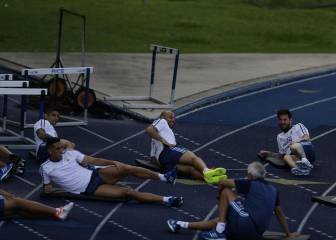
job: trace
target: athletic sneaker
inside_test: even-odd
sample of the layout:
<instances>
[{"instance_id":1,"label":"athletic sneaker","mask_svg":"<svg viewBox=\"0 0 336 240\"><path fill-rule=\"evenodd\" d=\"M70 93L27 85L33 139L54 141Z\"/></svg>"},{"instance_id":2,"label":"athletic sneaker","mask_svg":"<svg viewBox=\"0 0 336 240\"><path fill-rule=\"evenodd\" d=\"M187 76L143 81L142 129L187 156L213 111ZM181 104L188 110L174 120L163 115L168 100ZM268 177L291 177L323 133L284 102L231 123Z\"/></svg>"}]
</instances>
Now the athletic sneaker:
<instances>
[{"instance_id":1,"label":"athletic sneaker","mask_svg":"<svg viewBox=\"0 0 336 240\"><path fill-rule=\"evenodd\" d=\"M66 206L61 207L56 210L56 217L61 220L66 220L66 219L68 215L72 209L74 205L74 204L75 203L71 202L65 205Z\"/></svg>"},{"instance_id":2,"label":"athletic sneaker","mask_svg":"<svg viewBox=\"0 0 336 240\"><path fill-rule=\"evenodd\" d=\"M226 169L224 168L213 168L215 169L210 169L205 172L204 172L203 176L204 174L204 178L212 178L210 177L225 175L226 173Z\"/></svg>"},{"instance_id":3,"label":"athletic sneaker","mask_svg":"<svg viewBox=\"0 0 336 240\"><path fill-rule=\"evenodd\" d=\"M13 163L10 163L6 164L6 166L0 169L0 181L1 181L7 178L9 175L13 167Z\"/></svg>"},{"instance_id":4,"label":"athletic sneaker","mask_svg":"<svg viewBox=\"0 0 336 240\"><path fill-rule=\"evenodd\" d=\"M183 197L170 197L168 200L168 201L167 205L171 207L179 207L183 205Z\"/></svg>"},{"instance_id":5,"label":"athletic sneaker","mask_svg":"<svg viewBox=\"0 0 336 240\"><path fill-rule=\"evenodd\" d=\"M168 226L171 231L175 233L176 232L181 228L177 223L177 221L173 219L168 219L167 222Z\"/></svg>"},{"instance_id":6,"label":"athletic sneaker","mask_svg":"<svg viewBox=\"0 0 336 240\"><path fill-rule=\"evenodd\" d=\"M218 175L220 176L206 177L204 178L205 182L209 184L218 184L220 181L228 178L227 175Z\"/></svg>"},{"instance_id":7,"label":"athletic sneaker","mask_svg":"<svg viewBox=\"0 0 336 240\"><path fill-rule=\"evenodd\" d=\"M202 239L207 240L226 240L226 238L224 233L219 233L215 230L213 230L206 232L202 232L201 235Z\"/></svg>"},{"instance_id":8,"label":"athletic sneaker","mask_svg":"<svg viewBox=\"0 0 336 240\"><path fill-rule=\"evenodd\" d=\"M173 168L172 170L165 173L164 175L165 179L166 177L167 183L173 184L177 183L176 182L177 175L176 168Z\"/></svg>"},{"instance_id":9,"label":"athletic sneaker","mask_svg":"<svg viewBox=\"0 0 336 240\"><path fill-rule=\"evenodd\" d=\"M296 167L294 168L292 168L291 171L292 174L298 176L306 176L310 174L311 170L312 169L304 169Z\"/></svg>"},{"instance_id":10,"label":"athletic sneaker","mask_svg":"<svg viewBox=\"0 0 336 240\"><path fill-rule=\"evenodd\" d=\"M301 169L310 169L310 170L314 168L314 166L310 163L308 159L304 158L300 159L302 160L296 162L297 167Z\"/></svg>"}]
</instances>

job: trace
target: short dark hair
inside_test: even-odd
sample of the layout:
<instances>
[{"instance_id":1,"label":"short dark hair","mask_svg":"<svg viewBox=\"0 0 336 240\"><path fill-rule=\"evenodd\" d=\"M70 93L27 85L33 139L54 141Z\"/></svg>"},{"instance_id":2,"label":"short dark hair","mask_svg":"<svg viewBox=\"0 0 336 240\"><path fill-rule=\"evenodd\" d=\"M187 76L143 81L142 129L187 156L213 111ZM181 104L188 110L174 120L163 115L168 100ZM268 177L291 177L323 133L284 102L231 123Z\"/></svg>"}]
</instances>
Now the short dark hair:
<instances>
[{"instance_id":1,"label":"short dark hair","mask_svg":"<svg viewBox=\"0 0 336 240\"><path fill-rule=\"evenodd\" d=\"M279 111L278 109L277 115L278 119L281 115L286 115L290 118L292 118L292 116L291 112L287 109L280 109Z\"/></svg>"},{"instance_id":2,"label":"short dark hair","mask_svg":"<svg viewBox=\"0 0 336 240\"><path fill-rule=\"evenodd\" d=\"M61 109L59 105L53 105L55 104L46 106L45 111L43 111L47 114L48 114L54 111L60 112L60 108Z\"/></svg>"},{"instance_id":3,"label":"short dark hair","mask_svg":"<svg viewBox=\"0 0 336 240\"><path fill-rule=\"evenodd\" d=\"M60 138L56 137L49 137L48 139L47 137L46 144L47 148L51 147L52 145L58 142L60 142Z\"/></svg>"}]
</instances>

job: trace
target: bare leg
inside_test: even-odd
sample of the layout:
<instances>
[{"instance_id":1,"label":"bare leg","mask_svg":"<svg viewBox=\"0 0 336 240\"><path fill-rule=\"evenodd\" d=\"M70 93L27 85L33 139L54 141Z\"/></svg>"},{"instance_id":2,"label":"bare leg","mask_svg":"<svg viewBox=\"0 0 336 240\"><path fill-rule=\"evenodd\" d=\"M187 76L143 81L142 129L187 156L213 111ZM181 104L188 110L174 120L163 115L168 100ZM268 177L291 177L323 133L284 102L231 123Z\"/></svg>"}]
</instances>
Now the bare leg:
<instances>
[{"instance_id":1,"label":"bare leg","mask_svg":"<svg viewBox=\"0 0 336 240\"><path fill-rule=\"evenodd\" d=\"M207 167L203 160L195 155L193 152L189 151L186 151L181 157L179 161L180 164L184 164L187 165L192 166L197 170L203 175L203 170Z\"/></svg>"},{"instance_id":2,"label":"bare leg","mask_svg":"<svg viewBox=\"0 0 336 240\"><path fill-rule=\"evenodd\" d=\"M100 169L99 171L99 175L103 180L105 183L112 184L116 183L119 180L124 177L129 176L133 176L144 179L148 179L159 180L159 176L158 173L152 171L144 168L140 167L133 166L117 162L115 162L116 166L112 166Z\"/></svg>"},{"instance_id":3,"label":"bare leg","mask_svg":"<svg viewBox=\"0 0 336 240\"><path fill-rule=\"evenodd\" d=\"M155 194L142 192L138 192L132 189L126 187L107 185L109 184L103 184L105 185L101 185L97 190L96 189L95 196L108 197L106 198L117 199L126 199L124 200L130 199L135 200L141 202L152 202L163 203L163 197Z\"/></svg>"},{"instance_id":4,"label":"bare leg","mask_svg":"<svg viewBox=\"0 0 336 240\"><path fill-rule=\"evenodd\" d=\"M218 218L217 218L215 219L214 219L207 221L194 222L190 222L188 226L188 229L195 230L210 230L216 227L217 221L218 223Z\"/></svg>"},{"instance_id":5,"label":"bare leg","mask_svg":"<svg viewBox=\"0 0 336 240\"><path fill-rule=\"evenodd\" d=\"M219 213L219 217L218 221L221 222L227 222L227 219L226 219L228 211L229 205L229 203L237 199L237 195L232 190L228 188L224 188L221 192L220 195L220 199L218 205Z\"/></svg>"},{"instance_id":6,"label":"bare leg","mask_svg":"<svg viewBox=\"0 0 336 240\"><path fill-rule=\"evenodd\" d=\"M56 219L56 209L40 203L33 201L23 199L19 198L12 197L10 198L5 198L4 205L5 215L6 219L14 216L33 217L37 218L42 217L52 218Z\"/></svg>"},{"instance_id":7,"label":"bare leg","mask_svg":"<svg viewBox=\"0 0 336 240\"><path fill-rule=\"evenodd\" d=\"M273 157L277 157L282 158L282 154L278 153L265 150L260 150L258 154L258 156L262 158Z\"/></svg>"},{"instance_id":8,"label":"bare leg","mask_svg":"<svg viewBox=\"0 0 336 240\"><path fill-rule=\"evenodd\" d=\"M300 143L294 143L290 145L290 149L292 154L296 156L296 157L300 159L305 158L306 158L306 155L302 146Z\"/></svg>"},{"instance_id":9,"label":"bare leg","mask_svg":"<svg viewBox=\"0 0 336 240\"><path fill-rule=\"evenodd\" d=\"M290 168L294 168L296 167L296 163L294 163L300 159L298 158L294 155L285 155L283 159L284 159L284 160Z\"/></svg>"},{"instance_id":10,"label":"bare leg","mask_svg":"<svg viewBox=\"0 0 336 240\"><path fill-rule=\"evenodd\" d=\"M0 168L2 168L6 166L6 163L0 160Z\"/></svg>"},{"instance_id":11,"label":"bare leg","mask_svg":"<svg viewBox=\"0 0 336 240\"><path fill-rule=\"evenodd\" d=\"M11 153L12 155L12 152L11 152L5 147L1 145L0 146L0 157L4 158L8 158Z\"/></svg>"},{"instance_id":12,"label":"bare leg","mask_svg":"<svg viewBox=\"0 0 336 240\"><path fill-rule=\"evenodd\" d=\"M183 164L178 164L176 165L178 174L184 176L190 176L198 180L202 180L203 182L203 174L201 173L197 170L194 167Z\"/></svg>"}]
</instances>

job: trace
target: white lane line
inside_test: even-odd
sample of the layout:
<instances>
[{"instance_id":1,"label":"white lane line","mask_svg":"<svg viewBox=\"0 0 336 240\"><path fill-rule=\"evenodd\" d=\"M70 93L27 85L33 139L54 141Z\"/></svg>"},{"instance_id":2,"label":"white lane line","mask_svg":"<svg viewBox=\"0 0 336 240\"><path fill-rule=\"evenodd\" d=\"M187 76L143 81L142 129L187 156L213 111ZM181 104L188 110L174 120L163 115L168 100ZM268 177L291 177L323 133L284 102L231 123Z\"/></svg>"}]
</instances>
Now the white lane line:
<instances>
[{"instance_id":1,"label":"white lane line","mask_svg":"<svg viewBox=\"0 0 336 240\"><path fill-rule=\"evenodd\" d=\"M196 112L212 107L218 105L228 102L229 102L246 97L269 91L270 91L288 86L310 81L315 80L321 78L332 76L336 74L336 72L332 72L334 73L330 73L312 77L296 81L289 83L284 84L277 86L264 89L240 95L239 96L224 100L218 102L202 107L196 109L186 113L180 115L177 117L183 117Z\"/></svg>"},{"instance_id":2,"label":"white lane line","mask_svg":"<svg viewBox=\"0 0 336 240\"><path fill-rule=\"evenodd\" d=\"M277 116L274 114L270 116L269 116L241 127L216 138L204 144L200 147L194 150L194 152L196 152L203 149L216 142L217 142L222 139L241 131L253 126L271 119ZM336 96L332 96L334 97L330 97L322 99L306 104L290 109L291 113L292 112L311 106L321 103L322 103L336 99Z\"/></svg>"},{"instance_id":3,"label":"white lane line","mask_svg":"<svg viewBox=\"0 0 336 240\"><path fill-rule=\"evenodd\" d=\"M217 209L218 207L219 206L215 205L204 219L203 221L208 221ZM197 231L194 236L193 239L193 240L197 240L201 231Z\"/></svg>"},{"instance_id":4,"label":"white lane line","mask_svg":"<svg viewBox=\"0 0 336 240\"><path fill-rule=\"evenodd\" d=\"M13 222L26 230L39 237L40 238L47 240L51 240L52 239L40 233L28 226L16 220L13 220ZM27 237L26 235L25 237Z\"/></svg>"},{"instance_id":5,"label":"white lane line","mask_svg":"<svg viewBox=\"0 0 336 240\"><path fill-rule=\"evenodd\" d=\"M92 240L94 240L104 225L108 222L110 217L121 207L123 206L123 203L120 203L114 207L104 218L99 224L96 228L95 230L89 239ZM145 181L134 190L137 191L138 191L147 184L151 180L147 180Z\"/></svg>"},{"instance_id":6,"label":"white lane line","mask_svg":"<svg viewBox=\"0 0 336 240\"><path fill-rule=\"evenodd\" d=\"M12 175L12 176L22 181L31 186L35 187L36 185L37 184L33 183L30 181L15 174Z\"/></svg>"},{"instance_id":7,"label":"white lane line","mask_svg":"<svg viewBox=\"0 0 336 240\"><path fill-rule=\"evenodd\" d=\"M132 135L116 142L99 150L92 154L92 155L96 155L109 149L115 146L125 142L140 135L146 131L144 130L140 131L139 132Z\"/></svg>"},{"instance_id":8,"label":"white lane line","mask_svg":"<svg viewBox=\"0 0 336 240\"><path fill-rule=\"evenodd\" d=\"M110 138L107 138L101 135L86 128L79 126L76 127L78 128L93 135L106 141L110 143L114 143L114 141L109 139Z\"/></svg>"},{"instance_id":9,"label":"white lane line","mask_svg":"<svg viewBox=\"0 0 336 240\"><path fill-rule=\"evenodd\" d=\"M314 203L308 211L300 223L299 228L298 226L297 232L301 232L303 229L308 220L319 204L320 203ZM326 196L327 194L333 190L336 186L336 182L326 190L322 195L322 197Z\"/></svg>"}]
</instances>

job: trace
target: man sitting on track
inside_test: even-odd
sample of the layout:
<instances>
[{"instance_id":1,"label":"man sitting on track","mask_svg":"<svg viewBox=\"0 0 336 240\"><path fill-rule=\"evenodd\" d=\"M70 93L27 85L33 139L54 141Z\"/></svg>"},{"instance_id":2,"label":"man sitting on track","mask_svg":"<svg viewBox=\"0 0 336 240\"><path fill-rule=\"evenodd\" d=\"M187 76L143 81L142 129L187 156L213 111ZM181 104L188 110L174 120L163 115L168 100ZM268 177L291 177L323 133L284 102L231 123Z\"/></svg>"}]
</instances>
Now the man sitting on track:
<instances>
[{"instance_id":1,"label":"man sitting on track","mask_svg":"<svg viewBox=\"0 0 336 240\"><path fill-rule=\"evenodd\" d=\"M284 161L291 169L292 174L297 175L309 175L313 167L312 163L313 163L315 159L315 155L308 131L306 127L301 123L293 125L292 120L292 115L290 111L286 109L277 111L278 123L280 128L282 132L278 134L277 138L279 153L275 153L265 150L261 150L258 155L261 158L266 160L270 157L278 159L280 161Z\"/></svg>"},{"instance_id":2,"label":"man sitting on track","mask_svg":"<svg viewBox=\"0 0 336 240\"><path fill-rule=\"evenodd\" d=\"M48 152L46 146L46 142L48 138L53 137L58 137L57 133L54 127L57 123L59 121L60 115L60 114L57 107L56 107L51 106L46 108L45 115L45 119L41 119L34 124L34 137L36 144L36 156L37 160L41 163L45 161L48 157ZM61 139L62 144L63 143L65 148L75 149L75 144L67 140L63 139Z\"/></svg>"},{"instance_id":3,"label":"man sitting on track","mask_svg":"<svg viewBox=\"0 0 336 240\"><path fill-rule=\"evenodd\" d=\"M160 118L154 121L146 130L149 135L152 139L151 147L151 151L160 166L166 170L170 170L176 166L178 173L184 175L188 175L200 180L204 180L208 183L217 183L222 179L226 179L226 169L222 168L209 169L203 160L192 152L177 144L172 128L175 122L175 117L173 112L167 111L163 111L160 116Z\"/></svg>"},{"instance_id":4,"label":"man sitting on track","mask_svg":"<svg viewBox=\"0 0 336 240\"><path fill-rule=\"evenodd\" d=\"M11 194L5 191L0 189L0 220L10 219L11 218L16 217L39 218L49 218L61 220L65 220L70 212L74 204L71 202L66 205L62 207L56 208L51 207L37 202L15 197Z\"/></svg>"},{"instance_id":5,"label":"man sitting on track","mask_svg":"<svg viewBox=\"0 0 336 240\"><path fill-rule=\"evenodd\" d=\"M132 176L144 179L160 180L172 184L176 182L176 173L175 169L165 174L160 174L146 169L125 164L115 161L92 157L84 155L78 151L68 149L64 150L64 147L59 138L49 138L47 141L47 147L50 158L40 166L44 185L44 191L48 193L52 192L52 183L55 183L66 191L77 194L83 194L106 198L127 200L131 199L141 202L152 202L163 203L169 206L180 207L183 203L183 197L163 197L155 194L136 191L127 187L116 185L118 181L127 176ZM103 168L90 170L80 165L87 165L106 166Z\"/></svg>"},{"instance_id":6,"label":"man sitting on track","mask_svg":"<svg viewBox=\"0 0 336 240\"><path fill-rule=\"evenodd\" d=\"M291 237L299 234L290 232L283 212L279 203L279 194L275 187L264 180L266 171L263 165L258 162L254 162L248 165L247 174L247 179L232 179L222 180L219 184L219 201L218 205L219 211L219 217L212 220L199 222L186 222L170 219L166 222L172 232L176 232L182 228L197 230L205 230L214 229L210 231L202 233L202 239L208 239L225 240L227 238L234 240L259 240L264 232L268 227L274 212L286 235ZM238 199L238 195L232 191L232 187L236 189L237 193L242 194L245 198L245 200Z\"/></svg>"}]
</instances>

